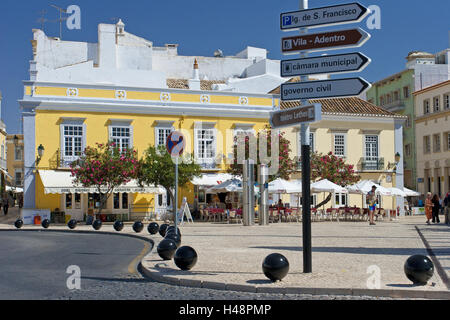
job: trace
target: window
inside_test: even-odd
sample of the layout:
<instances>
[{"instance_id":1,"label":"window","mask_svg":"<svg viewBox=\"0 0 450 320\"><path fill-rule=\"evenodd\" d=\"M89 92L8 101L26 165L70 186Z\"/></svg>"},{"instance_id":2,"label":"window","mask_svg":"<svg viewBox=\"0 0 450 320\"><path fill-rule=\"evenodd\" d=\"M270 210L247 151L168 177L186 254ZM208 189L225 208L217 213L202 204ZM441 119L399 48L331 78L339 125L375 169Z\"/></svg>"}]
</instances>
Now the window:
<instances>
[{"instance_id":1,"label":"window","mask_svg":"<svg viewBox=\"0 0 450 320\"><path fill-rule=\"evenodd\" d=\"M397 101L399 100L399 91L395 91L393 95L394 97L394 99L392 100Z\"/></svg>"},{"instance_id":2,"label":"window","mask_svg":"<svg viewBox=\"0 0 450 320\"><path fill-rule=\"evenodd\" d=\"M408 157L412 156L411 155L411 144L406 144L405 147L405 155Z\"/></svg>"},{"instance_id":3,"label":"window","mask_svg":"<svg viewBox=\"0 0 450 320\"><path fill-rule=\"evenodd\" d=\"M443 99L443 103L444 109L450 109L450 94L444 94Z\"/></svg>"},{"instance_id":4,"label":"window","mask_svg":"<svg viewBox=\"0 0 450 320\"><path fill-rule=\"evenodd\" d=\"M403 95L405 99L409 97L410 93L409 92L409 88L410 87L406 86L404 87L403 88Z\"/></svg>"},{"instance_id":5,"label":"window","mask_svg":"<svg viewBox=\"0 0 450 320\"><path fill-rule=\"evenodd\" d=\"M440 108L440 100L439 96L433 98L433 112L439 112Z\"/></svg>"},{"instance_id":6,"label":"window","mask_svg":"<svg viewBox=\"0 0 450 320\"><path fill-rule=\"evenodd\" d=\"M5 159L5 147L2 143L1 150L1 159Z\"/></svg>"},{"instance_id":7,"label":"window","mask_svg":"<svg viewBox=\"0 0 450 320\"><path fill-rule=\"evenodd\" d=\"M411 126L411 115L407 115L406 124L405 122L405 127L410 128Z\"/></svg>"},{"instance_id":8,"label":"window","mask_svg":"<svg viewBox=\"0 0 450 320\"><path fill-rule=\"evenodd\" d=\"M214 163L214 159L216 155L215 146L216 148L215 139L215 128L199 128L195 130L196 154L196 159L202 163Z\"/></svg>"},{"instance_id":9,"label":"window","mask_svg":"<svg viewBox=\"0 0 450 320\"><path fill-rule=\"evenodd\" d=\"M381 97L380 98L380 104L382 107L385 103L385 100L383 96Z\"/></svg>"},{"instance_id":10,"label":"window","mask_svg":"<svg viewBox=\"0 0 450 320\"><path fill-rule=\"evenodd\" d=\"M433 152L439 152L441 151L440 134L437 134L433 135Z\"/></svg>"},{"instance_id":11,"label":"window","mask_svg":"<svg viewBox=\"0 0 450 320\"><path fill-rule=\"evenodd\" d=\"M430 136L424 136L423 139L424 149L424 153L430 153L431 151L431 149Z\"/></svg>"},{"instance_id":12,"label":"window","mask_svg":"<svg viewBox=\"0 0 450 320\"><path fill-rule=\"evenodd\" d=\"M336 207L346 206L348 202L347 194L341 193L336 193L335 196L335 201Z\"/></svg>"},{"instance_id":13,"label":"window","mask_svg":"<svg viewBox=\"0 0 450 320\"><path fill-rule=\"evenodd\" d=\"M22 186L22 170L20 169L16 169L15 172L15 186Z\"/></svg>"},{"instance_id":14,"label":"window","mask_svg":"<svg viewBox=\"0 0 450 320\"><path fill-rule=\"evenodd\" d=\"M83 150L83 125L63 125L63 132L64 150L63 154L65 158L71 158L73 159L80 156Z\"/></svg>"},{"instance_id":15,"label":"window","mask_svg":"<svg viewBox=\"0 0 450 320\"><path fill-rule=\"evenodd\" d=\"M15 148L14 157L15 161L22 161L23 159L23 146L15 146Z\"/></svg>"},{"instance_id":16,"label":"window","mask_svg":"<svg viewBox=\"0 0 450 320\"><path fill-rule=\"evenodd\" d=\"M156 131L156 145L158 146L162 145L165 146L167 141L167 138L173 130L173 128L157 128Z\"/></svg>"},{"instance_id":17,"label":"window","mask_svg":"<svg viewBox=\"0 0 450 320\"><path fill-rule=\"evenodd\" d=\"M335 134L334 137L334 154L337 156L341 157L345 157L345 150L346 152L345 143L345 134Z\"/></svg>"},{"instance_id":18,"label":"window","mask_svg":"<svg viewBox=\"0 0 450 320\"><path fill-rule=\"evenodd\" d=\"M448 132L446 133L447 137L447 151L449 151L450 149L450 132Z\"/></svg>"},{"instance_id":19,"label":"window","mask_svg":"<svg viewBox=\"0 0 450 320\"><path fill-rule=\"evenodd\" d=\"M111 130L110 140L115 143L119 150L123 151L127 149L132 147L131 144L131 128L128 126L113 126L112 125Z\"/></svg>"},{"instance_id":20,"label":"window","mask_svg":"<svg viewBox=\"0 0 450 320\"><path fill-rule=\"evenodd\" d=\"M128 193L114 193L113 200L113 209L117 210L122 209L128 209Z\"/></svg>"},{"instance_id":21,"label":"window","mask_svg":"<svg viewBox=\"0 0 450 320\"><path fill-rule=\"evenodd\" d=\"M430 111L430 103L429 99L425 100L424 99L423 106L423 114L428 114Z\"/></svg>"},{"instance_id":22,"label":"window","mask_svg":"<svg viewBox=\"0 0 450 320\"><path fill-rule=\"evenodd\" d=\"M379 157L378 159L379 154L378 137L377 135L366 135L365 138L365 168L374 170L378 169L378 163Z\"/></svg>"},{"instance_id":23,"label":"window","mask_svg":"<svg viewBox=\"0 0 450 320\"><path fill-rule=\"evenodd\" d=\"M392 103L392 95L391 94L387 94L387 99L386 97L387 103L388 104Z\"/></svg>"}]
</instances>

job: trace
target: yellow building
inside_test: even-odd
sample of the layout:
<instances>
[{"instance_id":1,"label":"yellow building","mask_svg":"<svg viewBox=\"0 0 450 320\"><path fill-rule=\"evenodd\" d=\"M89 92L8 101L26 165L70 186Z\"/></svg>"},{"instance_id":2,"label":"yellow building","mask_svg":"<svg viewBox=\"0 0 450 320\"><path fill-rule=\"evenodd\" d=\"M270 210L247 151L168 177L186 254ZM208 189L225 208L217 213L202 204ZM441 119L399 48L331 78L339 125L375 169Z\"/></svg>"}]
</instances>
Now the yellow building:
<instances>
[{"instance_id":1,"label":"yellow building","mask_svg":"<svg viewBox=\"0 0 450 320\"><path fill-rule=\"evenodd\" d=\"M24 149L23 134L8 134L6 142L7 150L7 169L10 176L9 181L9 185L14 188L17 187L22 188L23 186L24 161L23 154Z\"/></svg>"},{"instance_id":2,"label":"yellow building","mask_svg":"<svg viewBox=\"0 0 450 320\"><path fill-rule=\"evenodd\" d=\"M424 194L428 192L444 197L450 190L450 85L450 81L446 81L436 85L428 87L422 90L414 92L415 106L416 143L417 157L418 191Z\"/></svg>"}]
</instances>

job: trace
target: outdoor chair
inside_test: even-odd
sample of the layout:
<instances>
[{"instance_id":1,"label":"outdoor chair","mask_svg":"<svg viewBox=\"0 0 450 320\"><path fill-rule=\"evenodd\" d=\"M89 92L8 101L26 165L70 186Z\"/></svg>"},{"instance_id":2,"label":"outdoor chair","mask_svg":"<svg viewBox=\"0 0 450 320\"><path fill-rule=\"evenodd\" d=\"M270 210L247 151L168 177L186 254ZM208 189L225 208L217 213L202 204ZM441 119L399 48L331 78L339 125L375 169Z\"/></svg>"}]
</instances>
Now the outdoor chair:
<instances>
[{"instance_id":1,"label":"outdoor chair","mask_svg":"<svg viewBox=\"0 0 450 320\"><path fill-rule=\"evenodd\" d=\"M369 219L369 209L367 208L363 208L362 219L364 221L368 221Z\"/></svg>"}]
</instances>

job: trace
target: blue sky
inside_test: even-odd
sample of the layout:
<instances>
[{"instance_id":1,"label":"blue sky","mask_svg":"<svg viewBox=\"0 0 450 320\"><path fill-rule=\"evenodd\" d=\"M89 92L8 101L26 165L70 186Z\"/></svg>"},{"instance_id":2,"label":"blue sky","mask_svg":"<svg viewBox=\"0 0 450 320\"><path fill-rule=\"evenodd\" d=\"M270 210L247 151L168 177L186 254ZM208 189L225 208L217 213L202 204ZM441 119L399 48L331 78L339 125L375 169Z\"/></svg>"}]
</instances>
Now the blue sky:
<instances>
[{"instance_id":1,"label":"blue sky","mask_svg":"<svg viewBox=\"0 0 450 320\"><path fill-rule=\"evenodd\" d=\"M50 4L65 8L74 3L81 8L81 30L68 30L63 23L63 40L97 42L97 24L102 23L114 23L114 18L120 17L126 25L126 31L150 40L157 46L162 46L167 43L179 43L179 54L186 55L212 56L215 49L221 49L225 55L234 55L247 46L254 46L268 49L270 59L290 59L296 56L283 57L280 51L280 38L295 34L295 32L280 32L279 13L298 10L299 0L189 0L113 0L78 1L17 0L2 0L0 14L0 42L2 46L0 53L0 89L3 93L2 118L6 124L8 133L18 133L20 129L20 114L17 100L23 97L22 80L29 80L29 61L32 57L31 41L33 28L40 28L39 20L42 9L47 11L45 18L49 20L56 20L59 14ZM369 30L366 25L366 20L358 24L351 24L328 28L314 28L313 33L333 29L345 29L359 26L371 34L371 39L361 48L346 50L327 51L328 54L361 51L372 59L372 63L361 73L348 74L344 76L361 76L371 82L381 79L404 69L407 53L413 50L419 50L435 53L449 47L450 14L450 0L360 0L364 6L377 5L381 8L381 30ZM309 0L309 8L354 2L353 0ZM47 22L44 27L48 36L59 36L59 23Z\"/></svg>"}]
</instances>

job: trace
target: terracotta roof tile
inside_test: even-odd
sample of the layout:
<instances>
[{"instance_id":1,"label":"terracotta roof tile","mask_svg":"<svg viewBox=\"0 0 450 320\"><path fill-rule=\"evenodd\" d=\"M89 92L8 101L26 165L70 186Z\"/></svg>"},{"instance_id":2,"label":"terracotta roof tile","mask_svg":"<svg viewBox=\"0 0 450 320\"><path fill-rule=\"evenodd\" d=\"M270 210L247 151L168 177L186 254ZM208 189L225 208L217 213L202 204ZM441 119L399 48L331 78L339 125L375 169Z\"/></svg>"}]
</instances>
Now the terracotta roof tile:
<instances>
[{"instance_id":1,"label":"terracotta roof tile","mask_svg":"<svg viewBox=\"0 0 450 320\"><path fill-rule=\"evenodd\" d=\"M188 80L189 79L167 79L166 83L167 83L168 88L179 89L189 89ZM225 84L225 80L201 80L200 83L200 89L203 90L212 90L212 85L215 84Z\"/></svg>"}]
</instances>

